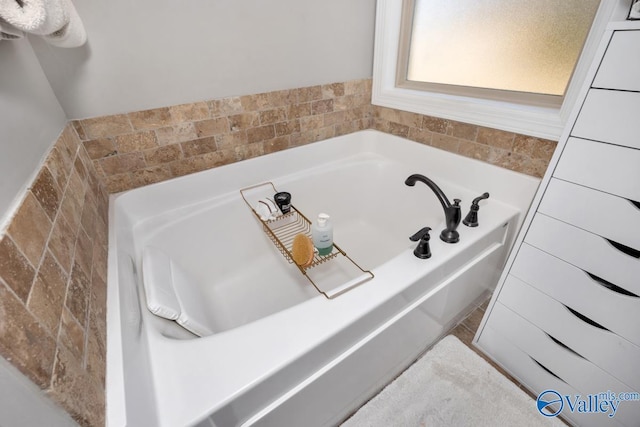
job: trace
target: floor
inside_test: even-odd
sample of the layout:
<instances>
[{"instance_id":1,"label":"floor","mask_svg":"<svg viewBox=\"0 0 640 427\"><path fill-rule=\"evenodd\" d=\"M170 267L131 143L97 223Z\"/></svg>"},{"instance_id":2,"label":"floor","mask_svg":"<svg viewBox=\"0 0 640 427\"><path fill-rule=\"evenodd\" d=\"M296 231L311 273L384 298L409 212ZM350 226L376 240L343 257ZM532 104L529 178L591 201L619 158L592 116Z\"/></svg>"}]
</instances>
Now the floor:
<instances>
[{"instance_id":1,"label":"floor","mask_svg":"<svg viewBox=\"0 0 640 427\"><path fill-rule=\"evenodd\" d=\"M489 302L489 298L485 302L473 311L460 323L452 330L451 329L450 334L455 336L462 342L484 359L492 366L526 393L534 399L538 398L494 362L472 345L472 341L484 315Z\"/></svg>"},{"instance_id":2,"label":"floor","mask_svg":"<svg viewBox=\"0 0 640 427\"><path fill-rule=\"evenodd\" d=\"M498 371L522 390L533 399L536 400L538 396L533 394L526 388L494 362L472 345L472 341L484 315L490 299L487 299L486 301L473 311L460 323L456 327L450 331L450 334L455 336L466 345L485 360ZM556 418L568 426L567 422L560 415Z\"/></svg>"}]
</instances>

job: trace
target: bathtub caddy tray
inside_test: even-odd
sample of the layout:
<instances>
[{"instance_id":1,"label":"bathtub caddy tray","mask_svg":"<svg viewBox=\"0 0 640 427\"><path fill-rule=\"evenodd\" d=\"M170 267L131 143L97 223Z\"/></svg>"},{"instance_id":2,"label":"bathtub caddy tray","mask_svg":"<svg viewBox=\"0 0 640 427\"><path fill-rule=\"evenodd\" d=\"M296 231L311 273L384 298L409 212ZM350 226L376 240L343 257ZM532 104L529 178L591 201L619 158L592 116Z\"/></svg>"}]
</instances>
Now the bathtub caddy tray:
<instances>
[{"instance_id":1,"label":"bathtub caddy tray","mask_svg":"<svg viewBox=\"0 0 640 427\"><path fill-rule=\"evenodd\" d=\"M301 266L294 262L292 254L292 246L294 238L297 234L304 234L312 239L311 221L291 204L291 211L271 220L263 220L254 208L259 200L266 197L272 198L277 191L273 183L267 182L245 188L240 190L241 195L253 214L262 225L263 230L279 251L290 264L294 264L315 288L320 293L330 300L370 280L374 277L372 272L361 267L352 259L334 242L332 252L327 255L319 255L316 250L311 264L307 266Z\"/></svg>"}]
</instances>

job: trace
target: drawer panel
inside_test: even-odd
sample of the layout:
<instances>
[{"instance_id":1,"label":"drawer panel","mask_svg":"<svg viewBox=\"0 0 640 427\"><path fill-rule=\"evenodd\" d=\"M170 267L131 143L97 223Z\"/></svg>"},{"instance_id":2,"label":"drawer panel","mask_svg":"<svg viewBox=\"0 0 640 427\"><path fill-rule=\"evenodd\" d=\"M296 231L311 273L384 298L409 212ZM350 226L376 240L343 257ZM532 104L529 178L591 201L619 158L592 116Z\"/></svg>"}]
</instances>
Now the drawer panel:
<instances>
[{"instance_id":1,"label":"drawer panel","mask_svg":"<svg viewBox=\"0 0 640 427\"><path fill-rule=\"evenodd\" d=\"M593 274L636 295L640 295L640 259L623 252L604 238L547 216L541 213L537 213L525 237L526 242L565 261Z\"/></svg>"},{"instance_id":2,"label":"drawer panel","mask_svg":"<svg viewBox=\"0 0 640 427\"><path fill-rule=\"evenodd\" d=\"M625 295L605 287L580 269L525 243L521 247L515 261L510 270L510 275L523 281L534 287L552 298L584 315L636 345L640 347L640 298Z\"/></svg>"},{"instance_id":3,"label":"drawer panel","mask_svg":"<svg viewBox=\"0 0 640 427\"><path fill-rule=\"evenodd\" d=\"M640 390L640 371L634 361L640 361L640 347L634 345L625 339L610 331L594 325L592 320L577 311L572 309L513 276L509 276L500 292L499 301L504 305L553 337L562 342L588 360L634 390Z\"/></svg>"},{"instance_id":4,"label":"drawer panel","mask_svg":"<svg viewBox=\"0 0 640 427\"><path fill-rule=\"evenodd\" d=\"M574 138L569 138L553 175L558 178L617 195L640 203L640 151L622 147Z\"/></svg>"},{"instance_id":5,"label":"drawer panel","mask_svg":"<svg viewBox=\"0 0 640 427\"><path fill-rule=\"evenodd\" d=\"M562 221L631 247L640 249L640 227L636 226L640 221L640 206L636 206L627 199L554 178L552 178L546 190L538 211Z\"/></svg>"},{"instance_id":6,"label":"drawer panel","mask_svg":"<svg viewBox=\"0 0 640 427\"><path fill-rule=\"evenodd\" d=\"M634 148L640 148L640 139L637 132L638 112L640 108L640 92L630 92L596 89L590 89L586 97L579 115L571 132L572 136L622 145Z\"/></svg>"},{"instance_id":7,"label":"drawer panel","mask_svg":"<svg viewBox=\"0 0 640 427\"><path fill-rule=\"evenodd\" d=\"M574 396L580 393L568 384L547 372L528 355L514 345L491 327L487 326L483 330L478 342L480 349L489 355L501 365L515 378L533 392L536 396L543 391L551 389L557 391L562 395ZM604 425L612 427L620 427L621 425L616 419L601 415L583 414L576 412L572 413L565 407L560 415L574 424L583 427L600 427Z\"/></svg>"},{"instance_id":8,"label":"drawer panel","mask_svg":"<svg viewBox=\"0 0 640 427\"><path fill-rule=\"evenodd\" d=\"M615 31L593 82L593 87L627 90L640 91L640 81L637 76L640 76L640 31Z\"/></svg>"},{"instance_id":9,"label":"drawer panel","mask_svg":"<svg viewBox=\"0 0 640 427\"><path fill-rule=\"evenodd\" d=\"M627 386L605 372L597 366L580 356L570 349L553 340L544 332L498 302L493 307L488 325L507 339L523 352L530 356L572 387L582 395L595 394L608 391L617 393L634 391ZM640 405L635 402L622 402L615 416L616 421L628 426L635 426L640 418Z\"/></svg>"}]
</instances>

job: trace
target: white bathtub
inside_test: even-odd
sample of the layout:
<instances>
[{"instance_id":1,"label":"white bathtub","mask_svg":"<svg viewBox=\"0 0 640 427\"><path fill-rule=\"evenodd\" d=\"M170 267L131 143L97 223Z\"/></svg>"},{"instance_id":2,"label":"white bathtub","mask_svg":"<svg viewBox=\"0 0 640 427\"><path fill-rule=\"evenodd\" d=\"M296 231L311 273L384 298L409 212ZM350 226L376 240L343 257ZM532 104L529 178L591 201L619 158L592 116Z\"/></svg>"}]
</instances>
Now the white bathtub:
<instances>
[{"instance_id":1,"label":"white bathtub","mask_svg":"<svg viewBox=\"0 0 640 427\"><path fill-rule=\"evenodd\" d=\"M130 191L111 198L108 300L107 421L109 426L139 426L332 425L340 422L416 358L494 287L510 246L540 180L375 131L362 131ZM321 295L273 246L243 200L238 190L269 180L279 189L291 192L294 206L311 219L323 210L333 215L335 240L359 265L374 272L375 278L331 300ZM213 335L197 339L171 321L160 319L147 310L141 274L141 253L147 245L161 248L193 277L194 289L210 309ZM444 225L444 212L432 190L420 183L408 188L403 181L412 173L420 173L434 180L450 199L461 198L464 218L473 199L487 190L492 197L481 202L478 228L459 226L460 243L447 244L437 238ZM432 227L431 259L421 260L412 255L415 244L407 238L424 226Z\"/></svg>"}]
</instances>

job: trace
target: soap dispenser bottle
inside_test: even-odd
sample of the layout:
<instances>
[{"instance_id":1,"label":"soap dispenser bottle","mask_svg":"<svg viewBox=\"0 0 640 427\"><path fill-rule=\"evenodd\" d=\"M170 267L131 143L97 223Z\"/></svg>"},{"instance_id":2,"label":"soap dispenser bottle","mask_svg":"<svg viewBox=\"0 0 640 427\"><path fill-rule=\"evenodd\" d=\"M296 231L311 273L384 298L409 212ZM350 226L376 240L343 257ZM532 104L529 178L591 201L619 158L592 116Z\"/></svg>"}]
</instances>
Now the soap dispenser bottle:
<instances>
[{"instance_id":1,"label":"soap dispenser bottle","mask_svg":"<svg viewBox=\"0 0 640 427\"><path fill-rule=\"evenodd\" d=\"M325 213L319 213L317 220L312 226L313 245L317 248L319 255L328 255L332 252L333 246L333 227L330 221L330 216Z\"/></svg>"}]
</instances>

